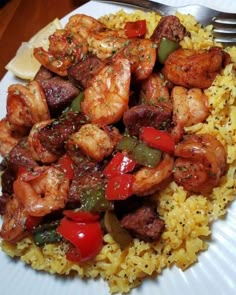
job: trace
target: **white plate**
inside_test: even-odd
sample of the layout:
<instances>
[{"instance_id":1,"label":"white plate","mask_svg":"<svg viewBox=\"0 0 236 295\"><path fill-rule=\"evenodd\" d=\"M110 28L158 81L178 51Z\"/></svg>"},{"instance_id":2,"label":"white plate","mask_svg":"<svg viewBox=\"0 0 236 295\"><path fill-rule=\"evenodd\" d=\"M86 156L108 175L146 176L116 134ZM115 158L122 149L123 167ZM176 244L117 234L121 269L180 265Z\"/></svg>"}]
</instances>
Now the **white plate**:
<instances>
[{"instance_id":1,"label":"white plate","mask_svg":"<svg viewBox=\"0 0 236 295\"><path fill-rule=\"evenodd\" d=\"M209 243L209 250L200 254L198 263L191 267L187 271L183 272L175 267L171 269L164 270L162 274L156 278L148 279L138 288L133 290L130 295L146 294L167 295L206 295L210 294L219 295L236 295L236 201L228 208L228 213L225 219L217 221L213 226L213 232L211 240ZM0 251L0 294L15 295L21 294L26 295L74 295L78 294L89 295L109 295L109 290L105 282L101 280L94 281L92 280L83 281L79 277L71 278L64 278L32 270L30 267L19 261L15 262ZM236 1L228 0L207 0L162 0L161 2L169 3L176 6L191 3L203 4L216 9L232 12L236 12ZM118 10L119 6L103 4L95 2L90 2L70 14L78 12L87 14L96 17ZM17 81L11 73L7 73L0 83L0 96L1 100L0 119L5 115L5 102L7 86ZM67 20L69 15L63 19L63 25Z\"/></svg>"}]
</instances>

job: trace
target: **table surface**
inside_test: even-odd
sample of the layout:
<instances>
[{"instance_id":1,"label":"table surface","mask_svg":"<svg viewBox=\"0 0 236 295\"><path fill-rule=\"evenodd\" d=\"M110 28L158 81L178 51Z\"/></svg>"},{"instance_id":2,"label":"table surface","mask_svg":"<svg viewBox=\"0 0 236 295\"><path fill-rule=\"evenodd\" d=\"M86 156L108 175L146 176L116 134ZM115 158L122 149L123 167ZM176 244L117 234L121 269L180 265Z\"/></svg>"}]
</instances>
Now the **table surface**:
<instances>
[{"instance_id":1,"label":"table surface","mask_svg":"<svg viewBox=\"0 0 236 295\"><path fill-rule=\"evenodd\" d=\"M40 29L46 25L56 17L61 18L73 10L89 1L86 0L32 0L9 0L4 6L0 8L0 80L6 72L5 66L14 56L21 43L27 41Z\"/></svg>"}]
</instances>

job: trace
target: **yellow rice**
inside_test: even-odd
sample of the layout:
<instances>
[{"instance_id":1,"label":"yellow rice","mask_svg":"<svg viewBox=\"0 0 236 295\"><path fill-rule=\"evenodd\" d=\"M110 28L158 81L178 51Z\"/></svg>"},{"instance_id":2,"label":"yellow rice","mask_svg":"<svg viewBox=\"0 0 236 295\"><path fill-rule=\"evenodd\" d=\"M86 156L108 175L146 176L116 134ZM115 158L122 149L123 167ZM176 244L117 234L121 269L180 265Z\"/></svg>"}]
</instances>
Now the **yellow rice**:
<instances>
[{"instance_id":1,"label":"yellow rice","mask_svg":"<svg viewBox=\"0 0 236 295\"><path fill-rule=\"evenodd\" d=\"M229 64L216 78L212 86L205 91L210 103L211 113L206 122L185 129L190 133L210 133L217 137L224 145L228 153L227 160L229 167L227 174L221 179L220 186L214 189L211 195L207 197L200 195L189 195L180 187L173 182L163 191L152 197L158 202L158 210L166 225L166 229L160 241L151 244L135 239L132 246L122 252L109 234L104 236L104 247L100 253L93 262L88 262L80 265L67 261L62 246L50 244L40 248L35 245L29 237L14 245L2 241L2 250L12 257L19 256L21 260L31 265L34 269L47 271L51 273L65 274L76 273L81 277L95 278L100 276L108 282L111 293L120 292L128 292L133 288L139 285L144 277L154 274L159 274L166 267L176 265L183 270L196 262L199 252L207 249L207 238L211 233L211 223L218 218L224 216L228 205L235 198L236 176L236 82L233 64ZM203 29L192 16L177 14L181 21L191 33L191 37L185 37L181 44L183 48L206 49L214 45L211 25ZM137 11L128 15L122 10L116 14L102 17L101 21L110 28L121 28L126 20L148 19L148 24L148 35L149 37L161 17L153 12L147 13ZM226 49L230 54L234 63L236 60L236 47Z\"/></svg>"}]
</instances>

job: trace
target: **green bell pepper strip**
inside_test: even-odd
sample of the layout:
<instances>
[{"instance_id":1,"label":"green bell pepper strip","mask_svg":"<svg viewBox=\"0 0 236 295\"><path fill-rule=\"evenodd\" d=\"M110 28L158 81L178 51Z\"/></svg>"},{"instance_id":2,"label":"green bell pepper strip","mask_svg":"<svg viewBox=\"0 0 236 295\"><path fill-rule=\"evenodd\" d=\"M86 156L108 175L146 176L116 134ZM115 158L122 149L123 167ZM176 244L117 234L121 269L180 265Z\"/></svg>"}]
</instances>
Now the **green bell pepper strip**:
<instances>
[{"instance_id":1,"label":"green bell pepper strip","mask_svg":"<svg viewBox=\"0 0 236 295\"><path fill-rule=\"evenodd\" d=\"M122 151L131 152L138 143L138 139L134 137L126 136L126 135L122 137L116 146L116 150Z\"/></svg>"},{"instance_id":2,"label":"green bell pepper strip","mask_svg":"<svg viewBox=\"0 0 236 295\"><path fill-rule=\"evenodd\" d=\"M132 237L126 229L121 226L119 221L115 214L114 213L110 211L106 211L104 217L104 225L107 231L113 238L120 247L122 251L123 250L131 243L133 239Z\"/></svg>"},{"instance_id":3,"label":"green bell pepper strip","mask_svg":"<svg viewBox=\"0 0 236 295\"><path fill-rule=\"evenodd\" d=\"M32 231L32 236L34 241L37 246L42 246L46 244L55 243L60 242L62 239L61 235L58 233L56 229L59 223L59 221L55 221L55 222L48 223L40 225L33 230Z\"/></svg>"},{"instance_id":4,"label":"green bell pepper strip","mask_svg":"<svg viewBox=\"0 0 236 295\"><path fill-rule=\"evenodd\" d=\"M90 189L87 189L81 194L80 199L81 205L80 210L94 212L103 212L107 210L111 210L113 207L113 203L106 199L105 194L105 186L102 184L98 184L97 186Z\"/></svg>"},{"instance_id":5,"label":"green bell pepper strip","mask_svg":"<svg viewBox=\"0 0 236 295\"><path fill-rule=\"evenodd\" d=\"M145 166L153 168L157 166L161 159L161 154L162 154L160 150L152 148L145 144L145 143L142 142L138 144L135 147L132 152L132 156L135 161L139 164Z\"/></svg>"},{"instance_id":6,"label":"green bell pepper strip","mask_svg":"<svg viewBox=\"0 0 236 295\"><path fill-rule=\"evenodd\" d=\"M179 48L179 44L176 42L163 37L164 38L162 38L157 51L158 61L163 64L171 53L177 49Z\"/></svg>"}]
</instances>

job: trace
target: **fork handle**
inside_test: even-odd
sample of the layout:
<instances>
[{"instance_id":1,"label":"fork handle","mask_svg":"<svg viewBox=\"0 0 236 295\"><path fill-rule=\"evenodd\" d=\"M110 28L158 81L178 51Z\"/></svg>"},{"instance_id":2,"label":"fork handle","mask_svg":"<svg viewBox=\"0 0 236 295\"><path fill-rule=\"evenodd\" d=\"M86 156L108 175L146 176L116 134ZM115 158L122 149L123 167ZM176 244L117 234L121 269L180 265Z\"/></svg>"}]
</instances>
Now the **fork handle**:
<instances>
[{"instance_id":1,"label":"fork handle","mask_svg":"<svg viewBox=\"0 0 236 295\"><path fill-rule=\"evenodd\" d=\"M128 7L135 7L141 9L151 10L156 12L161 15L173 15L178 11L183 14L191 14L204 26L209 24L213 21L218 22L217 19L222 19L226 21L224 22L229 22L229 18L232 24L235 23L236 15L235 13L228 13L222 12L200 5L194 4L196 5L188 5L180 7L176 7L158 3L153 1L145 0L92 0L98 2L111 3L121 5Z\"/></svg>"},{"instance_id":2,"label":"fork handle","mask_svg":"<svg viewBox=\"0 0 236 295\"><path fill-rule=\"evenodd\" d=\"M135 7L141 9L145 9L154 11L161 15L169 15L175 12L177 8L175 7L170 7L166 5L158 3L153 1L141 0L93 0L99 2L100 2L117 4L131 7Z\"/></svg>"}]
</instances>

